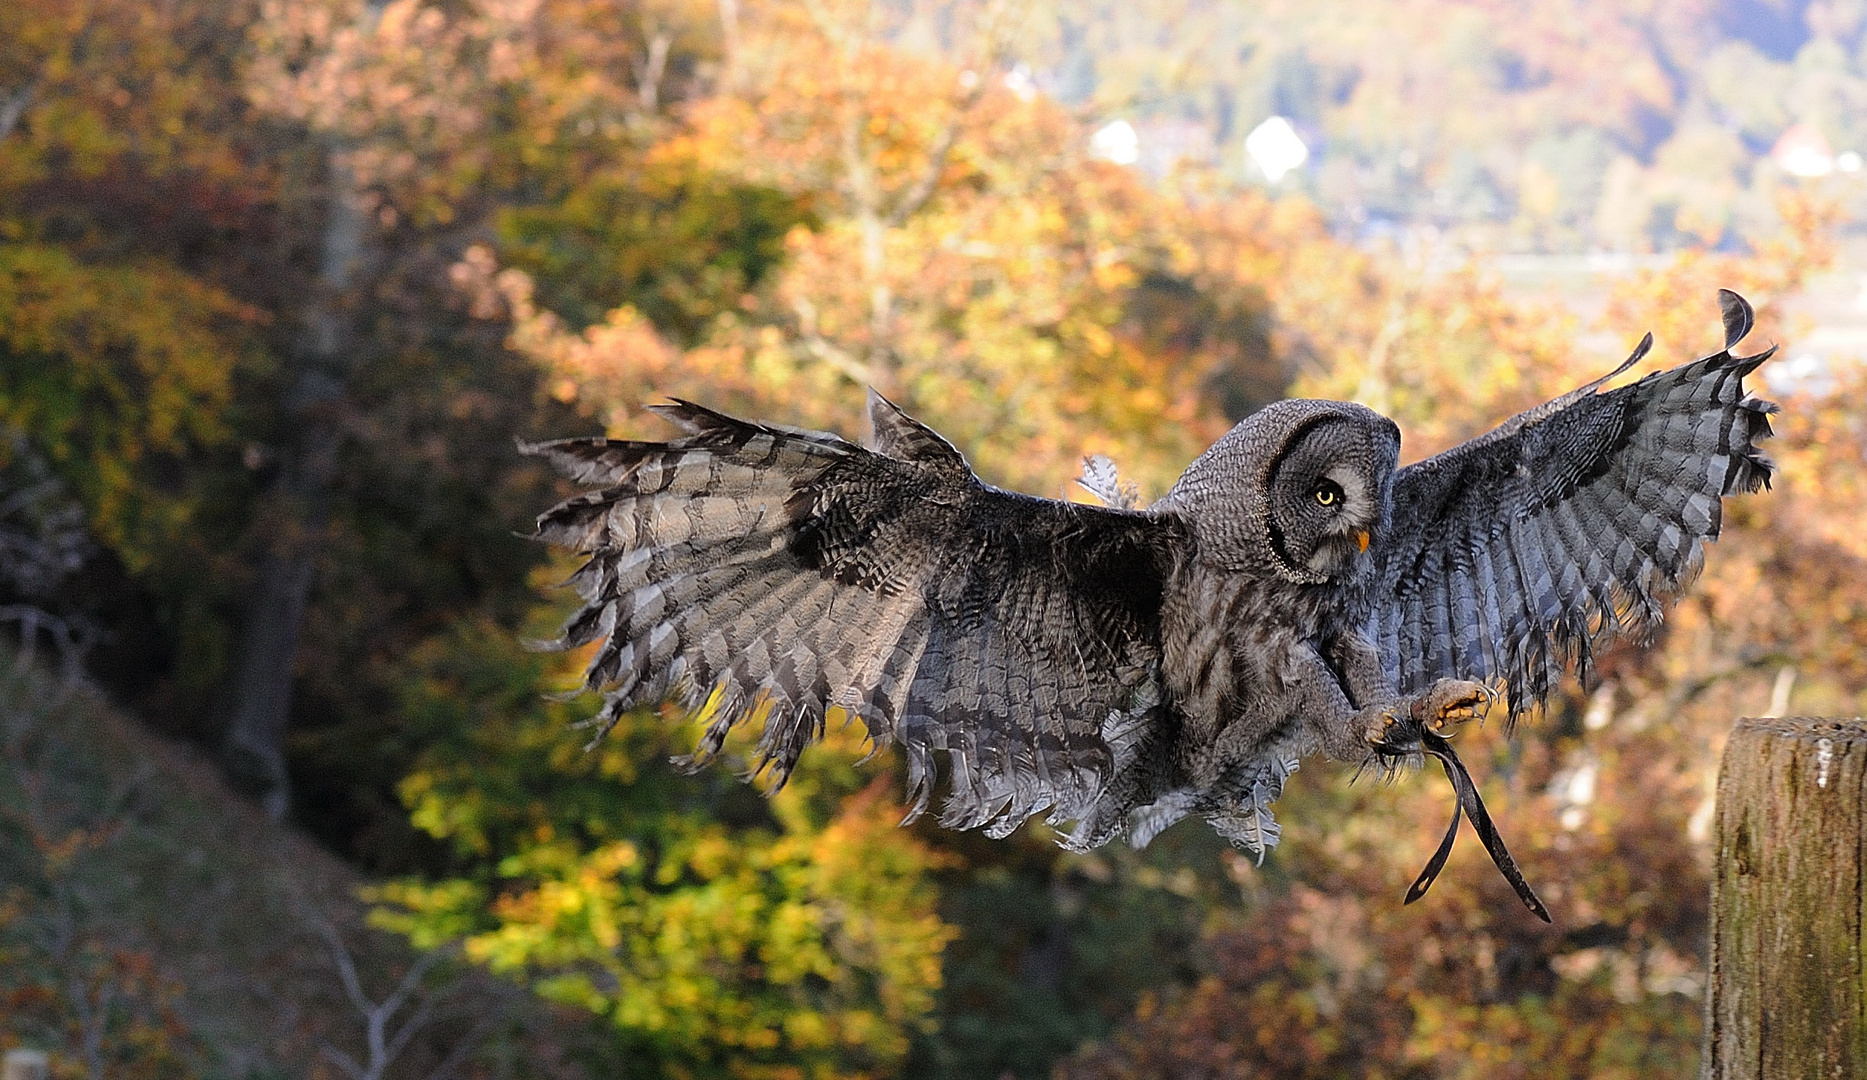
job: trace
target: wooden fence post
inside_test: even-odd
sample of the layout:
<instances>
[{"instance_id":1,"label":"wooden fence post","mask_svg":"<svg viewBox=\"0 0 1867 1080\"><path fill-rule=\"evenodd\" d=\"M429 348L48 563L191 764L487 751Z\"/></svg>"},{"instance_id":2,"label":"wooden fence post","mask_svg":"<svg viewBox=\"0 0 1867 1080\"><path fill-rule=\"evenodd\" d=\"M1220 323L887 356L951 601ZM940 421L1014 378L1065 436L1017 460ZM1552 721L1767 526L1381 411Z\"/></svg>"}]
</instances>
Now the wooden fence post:
<instances>
[{"instance_id":1,"label":"wooden fence post","mask_svg":"<svg viewBox=\"0 0 1867 1080\"><path fill-rule=\"evenodd\" d=\"M1867 724L1854 720L1770 718L1738 720L1723 754L1717 793L1717 827L1712 901L1706 1037L1700 1080L1824 1080L1867 1076L1867 898L1862 889L1867 869Z\"/></svg>"}]
</instances>

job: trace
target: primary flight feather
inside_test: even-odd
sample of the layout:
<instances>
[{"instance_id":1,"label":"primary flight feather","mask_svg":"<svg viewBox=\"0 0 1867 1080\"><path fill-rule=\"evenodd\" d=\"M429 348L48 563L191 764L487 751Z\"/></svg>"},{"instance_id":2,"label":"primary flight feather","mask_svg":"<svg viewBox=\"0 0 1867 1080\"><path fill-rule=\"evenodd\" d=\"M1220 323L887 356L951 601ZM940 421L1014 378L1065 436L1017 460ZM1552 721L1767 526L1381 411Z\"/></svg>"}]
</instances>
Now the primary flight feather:
<instances>
[{"instance_id":1,"label":"primary flight feather","mask_svg":"<svg viewBox=\"0 0 1867 1080\"><path fill-rule=\"evenodd\" d=\"M599 728L630 708L671 698L710 717L692 763L717 755L735 724L762 715L757 765L782 783L833 708L861 719L873 740L903 749L914 817L929 805L940 773L948 779L941 822L1001 836L1042 812L1072 847L1093 847L1125 834L1138 845L1186 814L1200 814L1231 841L1260 852L1278 839L1269 807L1305 752L1365 764L1428 754L1440 758L1493 856L1539 915L1441 729L1485 706L1501 681L1513 718L1544 700L1564 673L1614 637L1649 633L1719 532L1722 497L1768 485L1771 465L1757 449L1775 407L1748 394L1743 381L1769 354L1738 358L1729 351L1752 325L1749 304L1723 291L1726 351L1603 393L1598 379L1443 454L1398 469L1399 429L1355 403L1278 401L1242 421L1191 464L1168 494L1147 509L1084 506L986 486L942 436L872 393L868 449L825 433L741 420L684 401L654 408L685 433L666 443L577 438L526 447L590 489L542 515L537 535L588 557L572 581L585 601L552 648L598 644L584 683L605 695ZM1104 463L1094 463L1084 483L1119 505L1127 501ZM1422 892L1445 859L1443 847L1409 898Z\"/></svg>"}]
</instances>

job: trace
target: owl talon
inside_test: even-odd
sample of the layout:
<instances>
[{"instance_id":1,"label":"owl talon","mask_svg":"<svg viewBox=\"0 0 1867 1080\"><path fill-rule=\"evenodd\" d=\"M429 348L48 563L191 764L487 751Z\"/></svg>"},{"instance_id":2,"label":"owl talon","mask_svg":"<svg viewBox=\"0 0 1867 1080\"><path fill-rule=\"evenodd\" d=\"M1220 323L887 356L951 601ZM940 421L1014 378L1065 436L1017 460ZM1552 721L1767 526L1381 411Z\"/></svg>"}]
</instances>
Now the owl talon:
<instances>
[{"instance_id":1,"label":"owl talon","mask_svg":"<svg viewBox=\"0 0 1867 1080\"><path fill-rule=\"evenodd\" d=\"M1455 727L1468 721L1482 719L1496 698L1495 692L1483 684L1460 680L1441 680L1432 687L1424 697L1415 701L1416 714L1423 728L1443 737Z\"/></svg>"},{"instance_id":2,"label":"owl talon","mask_svg":"<svg viewBox=\"0 0 1867 1080\"><path fill-rule=\"evenodd\" d=\"M1405 731L1412 726L1410 720L1391 707L1378 709L1370 719L1364 734L1366 741L1378 751L1397 750L1401 744L1414 741L1406 736Z\"/></svg>"},{"instance_id":3,"label":"owl talon","mask_svg":"<svg viewBox=\"0 0 1867 1080\"><path fill-rule=\"evenodd\" d=\"M1375 753L1390 757L1419 753L1424 733L1444 738L1463 722L1482 718L1497 697L1490 688L1475 682L1448 679L1440 681L1423 694L1376 710L1365 731L1366 740Z\"/></svg>"}]
</instances>

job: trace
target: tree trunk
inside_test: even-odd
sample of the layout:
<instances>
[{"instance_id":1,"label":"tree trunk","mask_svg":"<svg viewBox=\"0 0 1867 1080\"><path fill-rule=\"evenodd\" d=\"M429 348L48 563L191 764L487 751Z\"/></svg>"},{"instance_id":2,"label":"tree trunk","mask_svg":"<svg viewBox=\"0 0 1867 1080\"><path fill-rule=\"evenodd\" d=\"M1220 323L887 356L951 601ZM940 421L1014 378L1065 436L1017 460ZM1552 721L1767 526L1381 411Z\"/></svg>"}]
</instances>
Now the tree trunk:
<instances>
[{"instance_id":1,"label":"tree trunk","mask_svg":"<svg viewBox=\"0 0 1867 1080\"><path fill-rule=\"evenodd\" d=\"M290 793L286 763L286 741L300 633L323 535L329 519L328 494L335 477L340 437L338 413L355 346L354 295L363 257L367 225L354 178L334 142L326 150L328 199L317 288L307 305L287 408L297 435L274 492L284 517L261 564L232 681L233 701L223 747L223 763L232 784L261 803L270 818L281 820L289 809Z\"/></svg>"},{"instance_id":2,"label":"tree trunk","mask_svg":"<svg viewBox=\"0 0 1867 1080\"><path fill-rule=\"evenodd\" d=\"M1719 777L1716 861L1712 898L1709 985L1703 1080L1806 1080L1867 1076L1867 939L1867 894L1863 894L1863 874L1867 872L1867 723L1852 721L1771 718L1738 720L1727 745Z\"/></svg>"}]
</instances>

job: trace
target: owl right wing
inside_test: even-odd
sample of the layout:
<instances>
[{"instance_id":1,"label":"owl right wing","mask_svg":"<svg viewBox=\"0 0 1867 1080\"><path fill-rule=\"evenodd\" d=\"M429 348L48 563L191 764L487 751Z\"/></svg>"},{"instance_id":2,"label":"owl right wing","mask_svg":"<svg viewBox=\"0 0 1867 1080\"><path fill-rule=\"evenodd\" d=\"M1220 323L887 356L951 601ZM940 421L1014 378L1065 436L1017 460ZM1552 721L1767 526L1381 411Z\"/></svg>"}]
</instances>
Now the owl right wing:
<instances>
[{"instance_id":1,"label":"owl right wing","mask_svg":"<svg viewBox=\"0 0 1867 1080\"><path fill-rule=\"evenodd\" d=\"M732 728L746 718L763 718L756 765L782 784L833 708L863 720L876 743L899 743L908 763L912 819L927 807L943 750L951 788L942 823L1003 835L1036 812L1088 824L1112 777L1153 737L1160 715L1154 681L1159 659L1161 595L1186 537L1176 518L1034 498L985 486L944 438L874 395L875 452L828 434L743 421L684 402L655 409L688 434L667 444L581 438L525 447L593 490L567 500L539 518L538 537L589 557L571 581L586 601L550 648L598 645L584 682L607 697L594 723L606 730L624 710L674 697L708 721L692 763L717 755Z\"/></svg>"},{"instance_id":2,"label":"owl right wing","mask_svg":"<svg viewBox=\"0 0 1867 1080\"><path fill-rule=\"evenodd\" d=\"M1585 674L1593 650L1617 635L1646 636L1661 621L1664 600L1676 595L1702 565L1703 543L1719 535L1722 497L1768 486L1772 465L1755 444L1770 435L1768 416L1776 407L1747 394L1742 380L1775 351L1738 358L1729 351L1753 325L1750 306L1737 294L1722 290L1726 351L1601 394L1604 378L1513 418L1491 432L1396 473L1393 527L1372 627L1388 675L1403 694L1423 690L1439 678L1507 681L1512 720L1545 699L1572 663ZM1616 373L1638 361L1652 345L1650 334Z\"/></svg>"}]
</instances>

